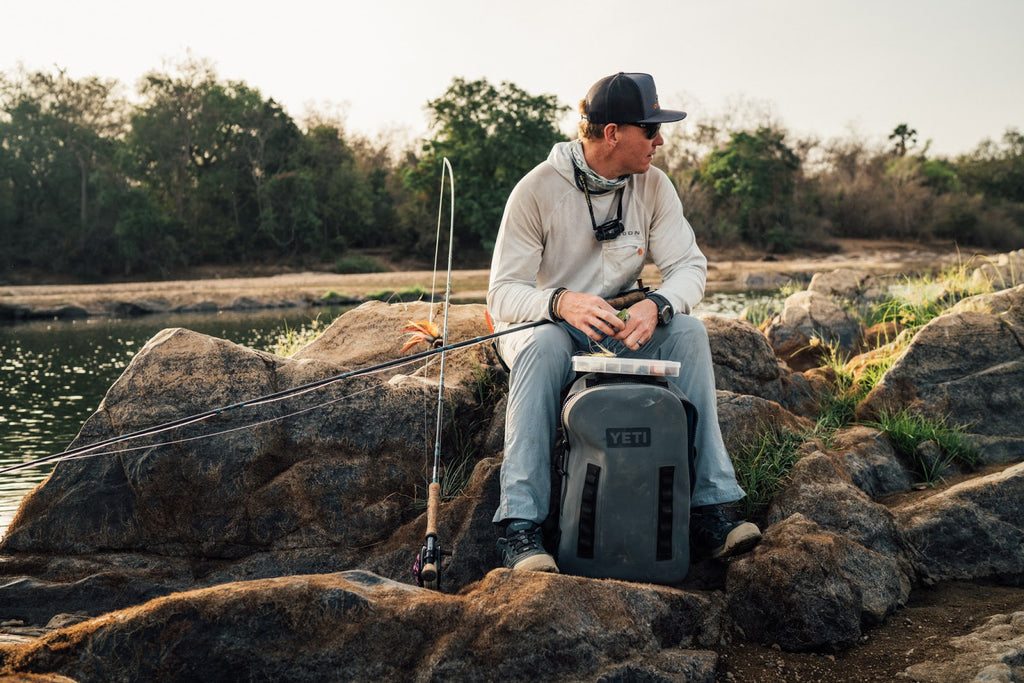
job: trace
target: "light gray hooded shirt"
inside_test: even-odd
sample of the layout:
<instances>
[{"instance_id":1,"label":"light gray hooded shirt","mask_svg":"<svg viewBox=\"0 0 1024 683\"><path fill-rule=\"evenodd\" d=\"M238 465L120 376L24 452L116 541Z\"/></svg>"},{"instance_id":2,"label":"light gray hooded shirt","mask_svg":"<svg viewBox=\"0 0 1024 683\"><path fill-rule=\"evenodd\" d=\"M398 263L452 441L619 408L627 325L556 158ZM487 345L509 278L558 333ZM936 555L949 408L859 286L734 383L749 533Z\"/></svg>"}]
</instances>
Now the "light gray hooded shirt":
<instances>
[{"instance_id":1,"label":"light gray hooded shirt","mask_svg":"<svg viewBox=\"0 0 1024 683\"><path fill-rule=\"evenodd\" d=\"M576 185L569 142L555 144L547 159L523 177L510 194L497 237L492 260L487 306L499 329L506 329L512 323L550 319L549 302L557 287L607 298L634 287L648 257L662 273L662 284L656 291L670 302L676 312L688 313L703 296L706 279L706 258L696 244L694 231L684 216L679 196L667 175L655 166L645 173L631 175L625 184L623 199L624 232L615 239L597 242L584 194ZM614 191L599 195L590 193L598 225L616 216L618 197Z\"/></svg>"}]
</instances>

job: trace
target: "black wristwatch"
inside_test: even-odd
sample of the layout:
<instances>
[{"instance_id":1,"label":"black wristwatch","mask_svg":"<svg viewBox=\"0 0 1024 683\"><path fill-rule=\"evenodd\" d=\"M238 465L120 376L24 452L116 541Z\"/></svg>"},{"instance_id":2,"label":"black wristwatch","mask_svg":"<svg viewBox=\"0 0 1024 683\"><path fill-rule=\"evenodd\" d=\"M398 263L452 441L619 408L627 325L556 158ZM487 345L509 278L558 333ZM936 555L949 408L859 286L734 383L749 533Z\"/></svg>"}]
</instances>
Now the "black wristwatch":
<instances>
[{"instance_id":1,"label":"black wristwatch","mask_svg":"<svg viewBox=\"0 0 1024 683\"><path fill-rule=\"evenodd\" d=\"M666 298L664 296L654 293L656 294L649 294L647 298L648 298L655 302L658 308L658 326L666 326L671 320L674 314L673 308Z\"/></svg>"}]
</instances>

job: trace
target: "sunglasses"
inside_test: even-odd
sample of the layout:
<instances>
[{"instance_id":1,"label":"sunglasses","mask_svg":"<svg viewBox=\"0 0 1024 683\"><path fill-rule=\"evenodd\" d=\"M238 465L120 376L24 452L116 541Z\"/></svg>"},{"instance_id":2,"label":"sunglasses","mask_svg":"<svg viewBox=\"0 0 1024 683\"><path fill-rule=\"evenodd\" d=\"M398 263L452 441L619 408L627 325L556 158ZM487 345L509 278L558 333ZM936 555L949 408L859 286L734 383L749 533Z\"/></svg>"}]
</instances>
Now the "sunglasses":
<instances>
[{"instance_id":1,"label":"sunglasses","mask_svg":"<svg viewBox=\"0 0 1024 683\"><path fill-rule=\"evenodd\" d=\"M630 123L624 125L630 125L640 127L644 132L647 139L652 140L657 136L660 130L661 123Z\"/></svg>"}]
</instances>

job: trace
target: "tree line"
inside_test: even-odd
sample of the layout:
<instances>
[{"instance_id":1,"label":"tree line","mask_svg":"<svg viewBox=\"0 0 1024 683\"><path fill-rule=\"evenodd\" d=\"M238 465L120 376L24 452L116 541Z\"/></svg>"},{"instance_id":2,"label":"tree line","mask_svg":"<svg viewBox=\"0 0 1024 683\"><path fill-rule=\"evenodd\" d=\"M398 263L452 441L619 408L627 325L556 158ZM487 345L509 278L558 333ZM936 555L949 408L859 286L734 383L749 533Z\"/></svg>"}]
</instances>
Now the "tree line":
<instances>
[{"instance_id":1,"label":"tree line","mask_svg":"<svg viewBox=\"0 0 1024 683\"><path fill-rule=\"evenodd\" d=\"M392 141L348 135L341 120L314 113L300 124L279 103L242 82L220 79L208 62L191 59L167 71L152 71L141 79L130 98L118 82L97 77L71 79L63 70L0 72L0 282L25 273L87 279L160 276L203 265L272 264L352 270L377 267L357 255L377 249L396 259L425 257L433 252L438 216L441 162L447 156L456 171L457 252L483 261L493 244L507 195L519 178L546 156L552 144L565 138L558 125L569 109L550 95L532 95L512 84L455 78L443 94L426 104L430 134L415 147L400 148ZM657 163L673 178L701 241L711 246L741 243L776 253L820 244L835 236L955 239L962 246L1013 248L1024 246L1024 135L1010 128L1000 142L984 141L973 152L954 158L932 157L907 123L897 125L884 149L859 141L792 140L783 127L763 116L741 121L727 119L670 127Z\"/></svg>"}]
</instances>

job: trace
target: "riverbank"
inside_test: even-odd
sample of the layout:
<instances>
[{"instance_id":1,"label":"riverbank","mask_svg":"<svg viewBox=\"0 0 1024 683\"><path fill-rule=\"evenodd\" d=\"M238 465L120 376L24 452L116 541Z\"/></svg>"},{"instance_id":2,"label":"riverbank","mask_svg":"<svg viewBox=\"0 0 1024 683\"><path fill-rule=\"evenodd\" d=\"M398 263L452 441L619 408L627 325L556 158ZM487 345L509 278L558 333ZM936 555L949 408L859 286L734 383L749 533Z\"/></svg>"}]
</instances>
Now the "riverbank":
<instances>
[{"instance_id":1,"label":"riverbank","mask_svg":"<svg viewBox=\"0 0 1024 683\"><path fill-rule=\"evenodd\" d=\"M426 270L401 270L364 274L338 274L326 272L286 272L254 276L240 269L206 268L176 280L98 284L52 284L0 286L0 321L52 317L66 318L95 316L128 317L151 313L305 307L358 302L416 288L427 291L444 289L443 275ZM877 274L912 274L935 270L972 258L973 253L961 253L952 243L923 244L894 241L837 240L834 251L824 254L797 254L766 257L738 250L724 251L708 250L708 292L775 288L790 279L807 280L815 272L843 268L857 268ZM452 301L460 303L484 300L489 274L487 269L452 271ZM654 265L644 271L644 283L655 287L661 279Z\"/></svg>"}]
</instances>

